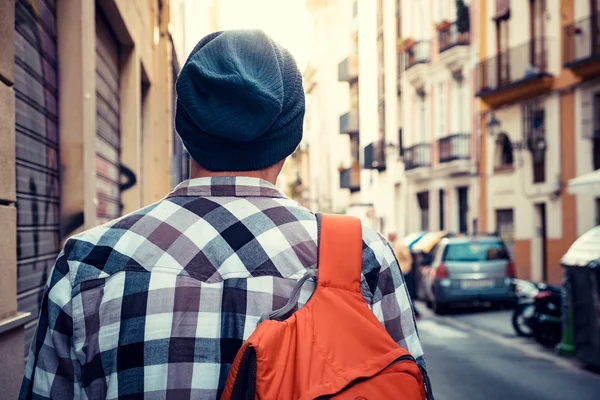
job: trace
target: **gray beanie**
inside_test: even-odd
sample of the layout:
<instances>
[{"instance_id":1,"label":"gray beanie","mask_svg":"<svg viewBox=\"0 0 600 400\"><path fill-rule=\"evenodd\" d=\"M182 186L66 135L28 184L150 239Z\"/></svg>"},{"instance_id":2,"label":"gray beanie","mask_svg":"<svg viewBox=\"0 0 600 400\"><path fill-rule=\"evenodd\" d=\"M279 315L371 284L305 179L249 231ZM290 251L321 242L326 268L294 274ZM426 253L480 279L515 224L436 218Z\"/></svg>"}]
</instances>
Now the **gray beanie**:
<instances>
[{"instance_id":1,"label":"gray beanie","mask_svg":"<svg viewBox=\"0 0 600 400\"><path fill-rule=\"evenodd\" d=\"M177 107L175 119L176 129L192 158L205 169L215 172L226 172L260 170L276 164L291 154L301 141L305 102L301 75L291 54L260 30L233 30L213 33L202 39L191 53L181 71L176 84L177 98Z\"/></svg>"}]
</instances>

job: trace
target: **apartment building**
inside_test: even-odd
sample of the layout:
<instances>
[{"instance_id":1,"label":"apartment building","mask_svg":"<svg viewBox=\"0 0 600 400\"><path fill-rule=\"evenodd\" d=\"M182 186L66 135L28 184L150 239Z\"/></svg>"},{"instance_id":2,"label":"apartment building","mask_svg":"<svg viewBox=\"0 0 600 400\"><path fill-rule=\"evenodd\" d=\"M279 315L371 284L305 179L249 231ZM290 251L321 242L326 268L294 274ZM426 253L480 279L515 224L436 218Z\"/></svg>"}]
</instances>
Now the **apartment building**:
<instances>
[{"instance_id":1,"label":"apartment building","mask_svg":"<svg viewBox=\"0 0 600 400\"><path fill-rule=\"evenodd\" d=\"M351 195L360 189L358 158L357 96L351 96L346 82L356 79L357 67L357 60L351 59L352 51L352 42L349 38L349 33L357 20L353 17L352 0L308 0L307 7L313 19L314 40L312 56L304 73L304 85L306 93L306 109L303 146L308 150L309 177L303 182L307 189L305 202L313 211L343 213L347 212L351 201ZM340 66L339 62L348 57L348 61Z\"/></svg>"},{"instance_id":2,"label":"apartment building","mask_svg":"<svg viewBox=\"0 0 600 400\"><path fill-rule=\"evenodd\" d=\"M441 230L456 232L472 232L478 229L477 222L478 181L477 177L478 141L473 114L478 109L474 99L473 70L474 51L471 41L471 24L473 9L464 2L452 0L424 0L402 2L401 28L402 36L397 40L401 69L402 157L406 179L408 209L407 220L409 232Z\"/></svg>"},{"instance_id":3,"label":"apartment building","mask_svg":"<svg viewBox=\"0 0 600 400\"><path fill-rule=\"evenodd\" d=\"M172 114L174 101L172 88L179 64L174 50L170 19L170 0L145 1L141 0L68 1L64 0L1 0L0 94L0 219L4 233L0 239L0 340L0 387L5 398L16 398L23 372L25 353L33 337L45 283L64 240L71 235L160 199L170 189L171 181L182 178L171 174L172 157L176 156Z\"/></svg>"},{"instance_id":4,"label":"apartment building","mask_svg":"<svg viewBox=\"0 0 600 400\"><path fill-rule=\"evenodd\" d=\"M598 221L600 184L590 185L583 192L572 194L568 189L570 181L600 168L600 146L597 133L600 113L598 46L598 2L594 0L531 0L527 1L488 0L477 3L479 60L475 74L475 91L480 100L481 154L479 169L480 229L499 231L512 246L519 277L560 283L562 276L559 260L574 240Z\"/></svg>"}]
</instances>

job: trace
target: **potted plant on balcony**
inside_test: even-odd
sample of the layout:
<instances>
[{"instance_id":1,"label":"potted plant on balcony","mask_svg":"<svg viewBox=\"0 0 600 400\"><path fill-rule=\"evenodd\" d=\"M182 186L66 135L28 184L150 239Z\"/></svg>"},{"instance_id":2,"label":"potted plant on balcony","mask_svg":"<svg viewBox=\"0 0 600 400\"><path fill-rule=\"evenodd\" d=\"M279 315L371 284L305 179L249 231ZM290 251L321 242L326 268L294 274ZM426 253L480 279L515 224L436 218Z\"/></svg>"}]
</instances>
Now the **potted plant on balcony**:
<instances>
[{"instance_id":1,"label":"potted plant on balcony","mask_svg":"<svg viewBox=\"0 0 600 400\"><path fill-rule=\"evenodd\" d=\"M457 30L460 36L460 40L463 41L468 40L470 32L470 19L469 8L464 2L464 0L456 0L457 26Z\"/></svg>"},{"instance_id":2,"label":"potted plant on balcony","mask_svg":"<svg viewBox=\"0 0 600 400\"><path fill-rule=\"evenodd\" d=\"M403 38L399 40L400 48L401 52L412 52L416 43L416 41L411 37L407 38Z\"/></svg>"},{"instance_id":3,"label":"potted plant on balcony","mask_svg":"<svg viewBox=\"0 0 600 400\"><path fill-rule=\"evenodd\" d=\"M444 32L448 31L451 25L451 22L447 20L443 20L434 26L436 27L436 28L438 32Z\"/></svg>"}]
</instances>

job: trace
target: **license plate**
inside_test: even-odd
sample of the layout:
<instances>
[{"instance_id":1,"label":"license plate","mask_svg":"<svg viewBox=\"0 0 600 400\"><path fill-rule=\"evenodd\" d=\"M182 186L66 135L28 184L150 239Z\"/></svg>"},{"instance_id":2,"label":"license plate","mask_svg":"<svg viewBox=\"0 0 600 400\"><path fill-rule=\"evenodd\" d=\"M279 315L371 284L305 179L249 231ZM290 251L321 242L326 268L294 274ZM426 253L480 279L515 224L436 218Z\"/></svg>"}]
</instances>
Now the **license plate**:
<instances>
[{"instance_id":1,"label":"license plate","mask_svg":"<svg viewBox=\"0 0 600 400\"><path fill-rule=\"evenodd\" d=\"M466 289L473 289L490 288L494 286L494 280L465 280L461 282L461 288Z\"/></svg>"}]
</instances>

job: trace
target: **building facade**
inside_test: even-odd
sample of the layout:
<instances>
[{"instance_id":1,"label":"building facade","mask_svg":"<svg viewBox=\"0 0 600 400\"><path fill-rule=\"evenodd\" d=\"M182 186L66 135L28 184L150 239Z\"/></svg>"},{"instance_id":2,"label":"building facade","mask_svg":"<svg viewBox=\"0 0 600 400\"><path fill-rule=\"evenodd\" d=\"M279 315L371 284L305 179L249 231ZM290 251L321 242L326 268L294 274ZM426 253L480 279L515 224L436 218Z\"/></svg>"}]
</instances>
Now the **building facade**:
<instances>
[{"instance_id":1,"label":"building facade","mask_svg":"<svg viewBox=\"0 0 600 400\"><path fill-rule=\"evenodd\" d=\"M597 130L600 113L600 97L596 101L600 71L597 60L599 36L597 26L598 2L594 0L528 1L488 0L477 3L479 33L478 45L479 59L475 75L476 96L481 100L480 125L481 129L480 190L480 216L482 229L498 231L511 243L519 277L540 281L561 282L560 258L576 238L597 223L600 183L581 194L569 194L568 181L600 168L600 147Z\"/></svg>"},{"instance_id":2,"label":"building facade","mask_svg":"<svg viewBox=\"0 0 600 400\"><path fill-rule=\"evenodd\" d=\"M304 75L304 84L306 95L306 110L304 126L304 145L308 149L309 177L305 183L308 189L306 202L313 211L346 213L351 203L351 195L359 186L356 142L348 138L357 134L357 111L349 112L357 98L349 95L348 86L344 81L339 81L340 71L338 67L339 61L349 56L351 52L351 41L349 35L353 22L351 0L309 0L307 7L313 19L314 40L312 56ZM354 73L356 64L347 63L348 74ZM351 151L353 145L355 150Z\"/></svg>"},{"instance_id":3,"label":"building facade","mask_svg":"<svg viewBox=\"0 0 600 400\"><path fill-rule=\"evenodd\" d=\"M44 287L51 268L66 238L78 232L117 217L160 199L170 190L173 182L182 178L182 172L172 173L173 157L179 157L172 122L174 102L173 85L179 63L173 44L170 2L166 0L147 1L137 0L78 1L56 0L2 0L0 25L3 41L0 52L0 107L3 111L0 122L0 217L5 233L0 240L3 256L0 262L0 374L0 385L6 398L15 398L22 377L24 356L33 338Z\"/></svg>"},{"instance_id":4,"label":"building facade","mask_svg":"<svg viewBox=\"0 0 600 400\"><path fill-rule=\"evenodd\" d=\"M447 0L402 2L402 34L398 41L402 72L401 80L403 133L402 139L404 168L408 187L407 207L414 212L407 214L408 232L423 231L446 231L467 233L477 230L477 183L477 138L473 115L477 107L474 100L473 71L474 50L471 43L471 10L467 3Z\"/></svg>"}]
</instances>

